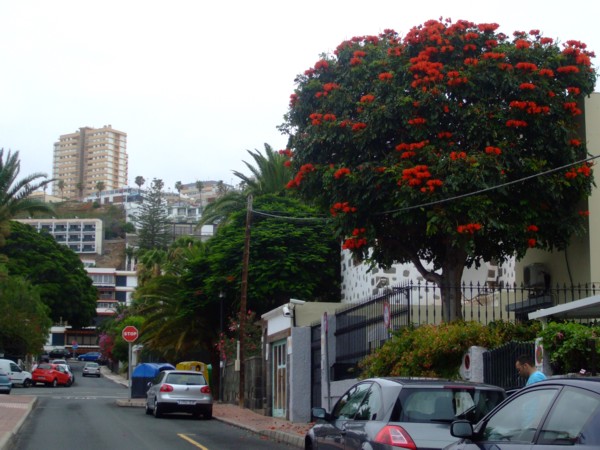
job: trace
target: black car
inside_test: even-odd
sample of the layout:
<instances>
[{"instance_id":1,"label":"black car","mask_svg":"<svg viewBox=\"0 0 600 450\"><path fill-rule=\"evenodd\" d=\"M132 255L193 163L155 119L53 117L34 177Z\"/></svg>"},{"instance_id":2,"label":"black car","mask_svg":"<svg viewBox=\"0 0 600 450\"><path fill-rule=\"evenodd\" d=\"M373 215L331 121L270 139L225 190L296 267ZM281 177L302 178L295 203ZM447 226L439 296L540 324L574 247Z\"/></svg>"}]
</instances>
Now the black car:
<instances>
[{"instance_id":1,"label":"black car","mask_svg":"<svg viewBox=\"0 0 600 450\"><path fill-rule=\"evenodd\" d=\"M486 384L442 379L412 378L373 378L361 381L354 385L337 401L330 414L322 408L312 408L312 416L319 421L310 429L305 438L305 449L365 449L390 450L399 448L439 450L456 440L450 433L450 425L456 418L463 418L475 423L505 399L506 395L502 388Z\"/></svg>"},{"instance_id":2,"label":"black car","mask_svg":"<svg viewBox=\"0 0 600 450\"><path fill-rule=\"evenodd\" d=\"M52 359L65 359L70 357L71 356L70 352L66 349L62 349L58 348L59 349L54 349L50 351L48 355Z\"/></svg>"},{"instance_id":3,"label":"black car","mask_svg":"<svg viewBox=\"0 0 600 450\"><path fill-rule=\"evenodd\" d=\"M527 386L512 395L476 425L461 420L453 422L451 426L451 434L461 440L451 445L447 446L445 450L478 450L483 449L506 450L556 450L565 446L577 449L600 449L600 378L569 377L571 378L553 378Z\"/></svg>"}]
</instances>

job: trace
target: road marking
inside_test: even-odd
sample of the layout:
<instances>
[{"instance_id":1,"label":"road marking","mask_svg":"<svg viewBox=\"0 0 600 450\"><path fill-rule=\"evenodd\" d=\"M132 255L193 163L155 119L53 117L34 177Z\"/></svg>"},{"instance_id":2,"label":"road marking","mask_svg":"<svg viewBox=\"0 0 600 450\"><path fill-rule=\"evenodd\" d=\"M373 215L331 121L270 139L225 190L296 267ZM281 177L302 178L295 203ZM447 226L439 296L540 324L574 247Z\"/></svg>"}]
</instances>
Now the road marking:
<instances>
[{"instance_id":1,"label":"road marking","mask_svg":"<svg viewBox=\"0 0 600 450\"><path fill-rule=\"evenodd\" d=\"M208 448L202 445L184 434L178 434L179 437L187 441L198 448L202 449L203 450L208 450Z\"/></svg>"}]
</instances>

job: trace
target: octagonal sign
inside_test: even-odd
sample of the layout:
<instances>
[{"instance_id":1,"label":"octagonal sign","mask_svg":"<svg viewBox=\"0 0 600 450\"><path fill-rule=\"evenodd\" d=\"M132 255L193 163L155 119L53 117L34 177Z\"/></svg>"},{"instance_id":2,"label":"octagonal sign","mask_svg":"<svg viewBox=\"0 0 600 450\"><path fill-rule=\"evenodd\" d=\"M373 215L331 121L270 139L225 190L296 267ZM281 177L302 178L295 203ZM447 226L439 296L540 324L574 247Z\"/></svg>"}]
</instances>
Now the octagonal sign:
<instances>
[{"instance_id":1,"label":"octagonal sign","mask_svg":"<svg viewBox=\"0 0 600 450\"><path fill-rule=\"evenodd\" d=\"M122 336L124 340L131 343L137 340L139 333L138 334L138 329L134 326L126 326L122 331Z\"/></svg>"}]
</instances>

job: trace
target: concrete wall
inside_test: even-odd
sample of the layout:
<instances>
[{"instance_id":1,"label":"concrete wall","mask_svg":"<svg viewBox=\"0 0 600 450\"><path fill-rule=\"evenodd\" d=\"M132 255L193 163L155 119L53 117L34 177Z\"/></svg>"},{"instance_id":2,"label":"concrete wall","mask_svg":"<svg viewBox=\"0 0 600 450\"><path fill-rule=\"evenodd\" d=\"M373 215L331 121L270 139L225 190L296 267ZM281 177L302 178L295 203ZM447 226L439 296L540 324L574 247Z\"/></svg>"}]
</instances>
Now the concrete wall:
<instances>
[{"instance_id":1,"label":"concrete wall","mask_svg":"<svg viewBox=\"0 0 600 450\"><path fill-rule=\"evenodd\" d=\"M311 327L298 327L291 330L291 338L287 341L292 343L288 348L289 374L289 408L288 413L290 421L306 423L310 422L311 396Z\"/></svg>"}]
</instances>

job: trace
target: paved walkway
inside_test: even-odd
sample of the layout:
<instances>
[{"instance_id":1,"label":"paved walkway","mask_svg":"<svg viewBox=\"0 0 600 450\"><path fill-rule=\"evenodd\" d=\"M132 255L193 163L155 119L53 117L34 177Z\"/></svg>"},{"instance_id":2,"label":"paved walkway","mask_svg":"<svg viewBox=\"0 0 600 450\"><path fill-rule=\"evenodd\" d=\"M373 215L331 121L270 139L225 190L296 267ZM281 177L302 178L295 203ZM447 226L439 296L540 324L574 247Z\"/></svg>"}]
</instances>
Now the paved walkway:
<instances>
[{"instance_id":1,"label":"paved walkway","mask_svg":"<svg viewBox=\"0 0 600 450\"><path fill-rule=\"evenodd\" d=\"M304 448L304 436L312 424L297 424L281 419L261 415L250 410L236 405L220 403L215 403L213 407L213 418L267 437L278 442L282 442L297 448ZM37 397L26 395L1 395L0 400L0 450L9 450L11 439L19 430L37 401ZM145 404L144 399L124 399L116 401L118 405L124 407L136 407L143 408ZM127 386L127 380L116 374L111 373L108 368L102 366L102 372L105 377L117 383Z\"/></svg>"}]
</instances>

